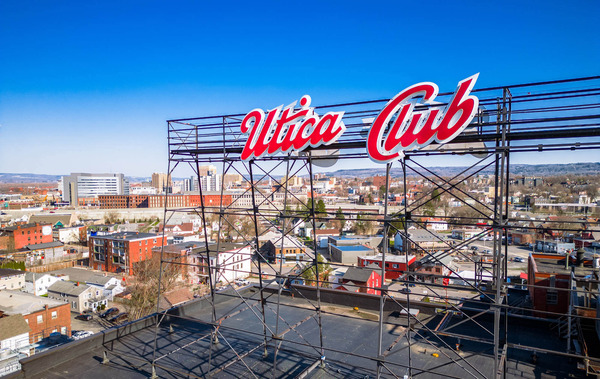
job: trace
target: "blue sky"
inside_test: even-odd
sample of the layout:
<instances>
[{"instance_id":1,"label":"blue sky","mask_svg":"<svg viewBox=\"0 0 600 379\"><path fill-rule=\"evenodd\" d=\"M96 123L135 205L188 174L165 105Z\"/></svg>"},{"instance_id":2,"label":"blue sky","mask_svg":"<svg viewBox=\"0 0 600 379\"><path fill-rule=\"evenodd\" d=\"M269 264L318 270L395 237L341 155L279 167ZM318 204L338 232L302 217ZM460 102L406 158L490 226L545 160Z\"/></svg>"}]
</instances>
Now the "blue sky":
<instances>
[{"instance_id":1,"label":"blue sky","mask_svg":"<svg viewBox=\"0 0 600 379\"><path fill-rule=\"evenodd\" d=\"M157 171L166 171L166 119L245 112L256 107L269 108L297 100L304 94L311 94L313 105L391 97L409 85L422 81L434 81L442 91L453 91L458 81L480 71L476 88L499 85L597 75L600 67L600 40L597 29L600 1L522 1L338 2L249 2L151 1L4 1L0 2L0 172L24 172L58 174L73 172L121 172L131 176L146 176ZM556 156L557 162L599 160L589 155ZM534 155L517 163L536 163Z\"/></svg>"}]
</instances>

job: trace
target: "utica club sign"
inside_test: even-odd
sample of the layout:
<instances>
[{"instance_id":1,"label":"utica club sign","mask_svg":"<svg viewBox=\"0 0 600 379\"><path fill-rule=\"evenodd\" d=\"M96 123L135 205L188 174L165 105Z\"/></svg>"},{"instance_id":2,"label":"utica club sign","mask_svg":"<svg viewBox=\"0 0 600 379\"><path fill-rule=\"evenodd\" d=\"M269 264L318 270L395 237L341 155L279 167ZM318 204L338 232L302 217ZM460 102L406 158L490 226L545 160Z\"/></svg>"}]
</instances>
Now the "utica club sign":
<instances>
[{"instance_id":1,"label":"utica club sign","mask_svg":"<svg viewBox=\"0 0 600 379\"><path fill-rule=\"evenodd\" d=\"M479 102L478 98L470 94L478 77L477 73L459 82L456 90L451 99L445 107L437 106L435 100L439 92L438 86L430 82L424 82L413 85L403 90L388 102L375 119L369 130L366 147L369 156L374 162L385 163L402 158L406 150L423 148L435 141L440 144L450 142L466 128L477 113ZM300 101L300 110L296 109L296 102L285 107L279 106L265 113L262 109L254 109L245 116L240 127L242 132L249 135L241 154L241 160L249 160L267 155L303 150L310 146L314 148L334 144L347 129L342 120L344 112L328 112L320 117L311 105L311 97L305 94ZM425 105L424 110L414 110L417 105Z\"/></svg>"}]
</instances>

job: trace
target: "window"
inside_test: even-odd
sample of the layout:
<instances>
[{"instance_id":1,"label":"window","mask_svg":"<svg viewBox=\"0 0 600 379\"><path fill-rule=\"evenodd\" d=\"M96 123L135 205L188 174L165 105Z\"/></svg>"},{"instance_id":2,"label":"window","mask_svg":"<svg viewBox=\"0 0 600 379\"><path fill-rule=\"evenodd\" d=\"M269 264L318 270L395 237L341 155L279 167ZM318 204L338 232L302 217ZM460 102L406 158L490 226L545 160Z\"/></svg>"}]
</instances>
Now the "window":
<instances>
[{"instance_id":1,"label":"window","mask_svg":"<svg viewBox=\"0 0 600 379\"><path fill-rule=\"evenodd\" d=\"M399 268L398 264L393 264L393 268L397 268L395 269Z\"/></svg>"},{"instance_id":2,"label":"window","mask_svg":"<svg viewBox=\"0 0 600 379\"><path fill-rule=\"evenodd\" d=\"M61 334L66 335L67 333L67 327L63 326L62 328L61 326Z\"/></svg>"},{"instance_id":3,"label":"window","mask_svg":"<svg viewBox=\"0 0 600 379\"><path fill-rule=\"evenodd\" d=\"M37 318L37 322L38 324L43 323L43 315L38 315Z\"/></svg>"},{"instance_id":4,"label":"window","mask_svg":"<svg viewBox=\"0 0 600 379\"><path fill-rule=\"evenodd\" d=\"M556 290L548 290L546 294L546 303L549 305L554 305L558 304L558 294Z\"/></svg>"},{"instance_id":5,"label":"window","mask_svg":"<svg viewBox=\"0 0 600 379\"><path fill-rule=\"evenodd\" d=\"M52 311L51 315L52 319L57 319L57 311Z\"/></svg>"}]
</instances>

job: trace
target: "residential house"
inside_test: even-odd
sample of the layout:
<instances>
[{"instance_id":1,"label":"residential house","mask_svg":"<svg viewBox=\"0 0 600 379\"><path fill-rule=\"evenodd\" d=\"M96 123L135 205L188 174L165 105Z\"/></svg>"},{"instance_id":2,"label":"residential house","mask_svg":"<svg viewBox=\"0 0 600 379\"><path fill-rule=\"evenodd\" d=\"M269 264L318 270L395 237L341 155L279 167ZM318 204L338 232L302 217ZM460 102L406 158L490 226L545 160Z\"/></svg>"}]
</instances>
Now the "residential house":
<instances>
[{"instance_id":1,"label":"residential house","mask_svg":"<svg viewBox=\"0 0 600 379\"><path fill-rule=\"evenodd\" d=\"M194 299L193 295L188 288L181 288L166 292L160 296L159 303L159 309L162 311L172 308Z\"/></svg>"},{"instance_id":2,"label":"residential house","mask_svg":"<svg viewBox=\"0 0 600 379\"><path fill-rule=\"evenodd\" d=\"M409 256L401 255L387 254L385 261L385 279L390 280L399 278L405 272L415 263L416 259L415 255L407 255ZM363 256L358 258L358 267L367 267L373 265L373 264L380 268L382 267L383 263L382 253L375 256ZM409 259L407 264L407 257Z\"/></svg>"},{"instance_id":3,"label":"residential house","mask_svg":"<svg viewBox=\"0 0 600 379\"><path fill-rule=\"evenodd\" d=\"M29 335L30 329L24 317L18 313L14 315L0 317L0 377L20 370L21 366L19 360L29 355Z\"/></svg>"},{"instance_id":4,"label":"residential house","mask_svg":"<svg viewBox=\"0 0 600 379\"><path fill-rule=\"evenodd\" d=\"M95 311L102 305L107 305L107 300L103 295L103 290L77 282L63 281L59 281L48 287L48 298L64 301L70 304L71 311L79 313L90 310Z\"/></svg>"},{"instance_id":5,"label":"residential house","mask_svg":"<svg viewBox=\"0 0 600 379\"><path fill-rule=\"evenodd\" d=\"M53 235L54 239L61 242L66 244L69 243L78 243L81 241L86 241L86 237L85 233L82 233L86 226L73 226L71 227L62 227L53 229Z\"/></svg>"},{"instance_id":6,"label":"residential house","mask_svg":"<svg viewBox=\"0 0 600 379\"><path fill-rule=\"evenodd\" d=\"M275 262L280 259L287 261L291 260L297 262L302 261L307 253L308 252L313 252L299 240L295 237L288 235L284 236L281 232L270 231L258 237L259 252L262 257L270 262Z\"/></svg>"},{"instance_id":7,"label":"residential house","mask_svg":"<svg viewBox=\"0 0 600 379\"><path fill-rule=\"evenodd\" d=\"M592 264L592 255L584 253L583 251L579 251L575 254L570 255L539 253L530 253L528 261L527 283L530 285L529 292L534 310L564 314L568 311L571 300L569 289L573 286L572 279L583 278L593 275ZM548 317L553 318L559 316L542 313L536 313L541 317Z\"/></svg>"},{"instance_id":8,"label":"residential house","mask_svg":"<svg viewBox=\"0 0 600 379\"><path fill-rule=\"evenodd\" d=\"M428 217L430 218L425 218L423 221L427 230L440 231L446 231L449 229L447 221L444 220L440 218Z\"/></svg>"},{"instance_id":9,"label":"residential house","mask_svg":"<svg viewBox=\"0 0 600 379\"><path fill-rule=\"evenodd\" d=\"M353 292L366 293L368 294L379 295L381 290L376 289L381 287L382 283L380 275L374 267L349 267L342 278L342 282L338 289Z\"/></svg>"},{"instance_id":10,"label":"residential house","mask_svg":"<svg viewBox=\"0 0 600 379\"><path fill-rule=\"evenodd\" d=\"M443 282L443 277L449 276L456 268L451 255L443 252L435 254L425 256L415 263L412 271L415 271L414 278L423 282L428 282L442 284Z\"/></svg>"},{"instance_id":11,"label":"residential house","mask_svg":"<svg viewBox=\"0 0 600 379\"><path fill-rule=\"evenodd\" d=\"M38 296L20 291L0 290L0 311L7 315L13 315L22 314L30 328L29 337L29 343L38 342L56 332L69 336L71 332L71 314L69 304L64 301Z\"/></svg>"},{"instance_id":12,"label":"residential house","mask_svg":"<svg viewBox=\"0 0 600 379\"><path fill-rule=\"evenodd\" d=\"M25 282L26 272L18 270L10 269L4 269L0 268L0 290L5 289L18 290L25 286Z\"/></svg>"},{"instance_id":13,"label":"residential house","mask_svg":"<svg viewBox=\"0 0 600 379\"><path fill-rule=\"evenodd\" d=\"M251 272L251 264L253 252L252 248L248 245L243 243L220 243L217 251L217 244L214 243L209 245L209 250L202 246L191 248L187 255L188 271L189 278L192 283L207 283L210 274L213 284L220 283L225 284L229 284L238 279L247 278Z\"/></svg>"},{"instance_id":14,"label":"residential house","mask_svg":"<svg viewBox=\"0 0 600 379\"><path fill-rule=\"evenodd\" d=\"M118 276L114 274L105 272L101 272L81 267L72 267L50 272L53 275L61 279L66 281L83 283L94 288L95 290L99 290L102 295L110 301L112 301L115 296L121 293L125 290L124 285L124 277Z\"/></svg>"},{"instance_id":15,"label":"residential house","mask_svg":"<svg viewBox=\"0 0 600 379\"><path fill-rule=\"evenodd\" d=\"M25 285L23 290L28 293L33 294L37 296L43 296L47 295L47 291L50 286L61 279L55 276L44 273L26 272L25 279Z\"/></svg>"},{"instance_id":16,"label":"residential house","mask_svg":"<svg viewBox=\"0 0 600 379\"><path fill-rule=\"evenodd\" d=\"M408 229L406 237L405 231L400 231L396 233L394 240L394 248L403 252L406 247L409 253L422 255L426 252L436 251L450 248L446 236L439 234L435 231L422 229Z\"/></svg>"}]
</instances>

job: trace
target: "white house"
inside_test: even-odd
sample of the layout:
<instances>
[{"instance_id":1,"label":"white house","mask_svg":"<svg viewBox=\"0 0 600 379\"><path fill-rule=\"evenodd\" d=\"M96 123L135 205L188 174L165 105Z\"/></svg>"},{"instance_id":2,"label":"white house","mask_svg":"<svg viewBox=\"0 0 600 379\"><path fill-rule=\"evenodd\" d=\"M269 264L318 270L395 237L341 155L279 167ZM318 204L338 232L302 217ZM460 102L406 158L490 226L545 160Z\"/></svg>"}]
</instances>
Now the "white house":
<instances>
[{"instance_id":1,"label":"white house","mask_svg":"<svg viewBox=\"0 0 600 379\"><path fill-rule=\"evenodd\" d=\"M80 241L80 231L83 226L75 226L73 227L67 227L57 228L53 229L53 236L54 240L57 240L66 244L69 243L76 243Z\"/></svg>"},{"instance_id":2,"label":"white house","mask_svg":"<svg viewBox=\"0 0 600 379\"><path fill-rule=\"evenodd\" d=\"M23 271L12 269L0 269L0 290L5 289L14 290L18 290L22 288L25 284L25 272Z\"/></svg>"},{"instance_id":3,"label":"white house","mask_svg":"<svg viewBox=\"0 0 600 379\"><path fill-rule=\"evenodd\" d=\"M20 314L16 314L0 318L0 377L18 371L22 368L18 360L24 357L19 353L24 353L28 356L29 338L30 328L24 317Z\"/></svg>"},{"instance_id":4,"label":"white house","mask_svg":"<svg viewBox=\"0 0 600 379\"><path fill-rule=\"evenodd\" d=\"M98 288L96 288L78 282L58 281L48 288L48 298L68 302L71 307L71 311L81 313L87 310L91 310L96 311L100 305L107 305L107 300L103 295L103 291Z\"/></svg>"},{"instance_id":5,"label":"white house","mask_svg":"<svg viewBox=\"0 0 600 379\"><path fill-rule=\"evenodd\" d=\"M26 272L25 277L25 285L22 291L38 296L42 296L47 295L47 291L50 286L61 279L55 276L47 274L40 273Z\"/></svg>"},{"instance_id":6,"label":"white house","mask_svg":"<svg viewBox=\"0 0 600 379\"><path fill-rule=\"evenodd\" d=\"M122 285L122 280L117 277L100 274L97 274L92 276L86 280L86 284L88 285L96 290L100 290L103 296L112 301L115 295L122 293L125 289Z\"/></svg>"},{"instance_id":7,"label":"white house","mask_svg":"<svg viewBox=\"0 0 600 379\"><path fill-rule=\"evenodd\" d=\"M238 279L247 278L251 272L251 264L253 252L249 245L241 243L220 243L218 252L217 250L217 244L210 244L208 255L204 247L192 248L187 257L187 261L189 269L188 273L191 277L192 283L208 282L208 268L207 255L210 260L211 273L213 284L217 283L228 284L233 282Z\"/></svg>"}]
</instances>

